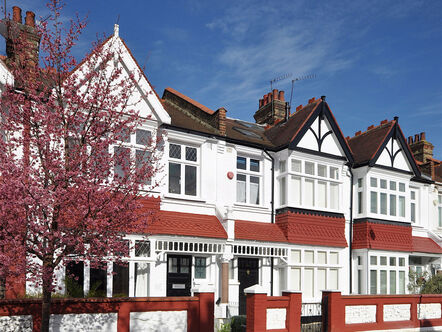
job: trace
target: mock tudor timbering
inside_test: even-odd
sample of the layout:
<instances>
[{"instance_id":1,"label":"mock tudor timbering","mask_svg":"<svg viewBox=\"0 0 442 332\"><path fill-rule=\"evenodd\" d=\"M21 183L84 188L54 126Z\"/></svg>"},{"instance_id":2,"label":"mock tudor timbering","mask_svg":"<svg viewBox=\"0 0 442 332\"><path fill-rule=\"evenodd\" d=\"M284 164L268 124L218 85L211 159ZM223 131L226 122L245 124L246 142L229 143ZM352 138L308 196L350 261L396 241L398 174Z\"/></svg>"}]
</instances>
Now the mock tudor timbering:
<instances>
[{"instance_id":1,"label":"mock tudor timbering","mask_svg":"<svg viewBox=\"0 0 442 332\"><path fill-rule=\"evenodd\" d=\"M322 289L334 289L346 293L372 294L383 293L396 294L408 292L408 271L435 273L441 269L442 219L442 163L432 157L432 146L422 134L406 142L396 117L368 127L366 132L357 131L355 136L345 138L325 98L311 99L291 114L283 92L276 89L259 99L259 107L254 116L256 123L229 118L222 107L215 111L171 88L166 88L161 100L147 82L141 90L150 101L142 104L140 113L153 115L143 126L143 130L154 131L162 128L167 135L163 158L164 172L155 176L161 185L155 193L146 192L146 202L143 208L154 213L146 221L145 234L126 234L131 245L127 269L115 269L111 263L108 267L106 295L112 296L115 289L122 290L129 296L176 296L191 295L193 287L204 286L214 287L218 318L245 312L245 288L257 283L270 295L280 295L284 289L302 290L303 301L319 302ZM85 293L97 277L87 262L80 262L76 270ZM123 42L124 55L119 58L129 70L140 70ZM432 163L432 178L419 171L427 162ZM21 10L14 9L13 22L21 26ZM33 15L27 15L27 27L32 27ZM61 281L71 265L59 275ZM36 290L29 283L28 291Z\"/></svg>"}]
</instances>

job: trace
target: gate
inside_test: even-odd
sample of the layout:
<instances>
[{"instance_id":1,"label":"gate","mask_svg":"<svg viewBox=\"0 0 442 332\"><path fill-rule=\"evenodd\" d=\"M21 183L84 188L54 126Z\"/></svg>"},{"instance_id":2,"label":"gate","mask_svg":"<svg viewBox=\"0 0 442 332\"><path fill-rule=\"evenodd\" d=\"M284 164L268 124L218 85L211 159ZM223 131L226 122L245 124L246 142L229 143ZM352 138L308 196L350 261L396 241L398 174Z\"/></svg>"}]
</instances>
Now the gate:
<instances>
[{"instance_id":1,"label":"gate","mask_svg":"<svg viewBox=\"0 0 442 332\"><path fill-rule=\"evenodd\" d=\"M321 303L303 303L301 310L301 332L322 332L322 307Z\"/></svg>"}]
</instances>

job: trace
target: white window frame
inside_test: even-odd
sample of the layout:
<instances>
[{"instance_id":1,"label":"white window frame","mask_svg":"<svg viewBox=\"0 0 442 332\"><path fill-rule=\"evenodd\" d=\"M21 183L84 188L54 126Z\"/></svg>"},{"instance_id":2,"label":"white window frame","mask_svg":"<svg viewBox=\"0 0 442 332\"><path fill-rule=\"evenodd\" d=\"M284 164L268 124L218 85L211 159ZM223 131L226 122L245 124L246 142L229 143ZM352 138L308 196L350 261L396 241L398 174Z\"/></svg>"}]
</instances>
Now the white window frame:
<instances>
[{"instance_id":1,"label":"white window frame","mask_svg":"<svg viewBox=\"0 0 442 332\"><path fill-rule=\"evenodd\" d=\"M410 208L409 210L410 202L409 195L406 190L410 191L408 181L401 179L391 178L387 176L383 176L371 174L366 175L365 182L367 189L367 214L383 219L394 219L402 221L406 221L410 214ZM386 194L386 214L381 213L381 194ZM376 212L372 212L372 206L371 197L372 193L376 193L376 203L377 205ZM393 216L391 209L391 195L395 195L395 213ZM400 216L400 197L404 197L404 215ZM381 181L386 181L386 188L381 188ZM402 183L405 187L405 191L400 191L400 186ZM391 183L395 183L395 189L391 189ZM372 180L375 180L376 186L372 186Z\"/></svg>"},{"instance_id":2,"label":"white window frame","mask_svg":"<svg viewBox=\"0 0 442 332\"><path fill-rule=\"evenodd\" d=\"M198 199L201 194L201 169L200 165L201 161L201 145L195 145L179 141L172 140L168 142L167 157L167 169L166 186L167 196L181 198L187 198ZM169 171L170 163L179 164L181 165L180 170L180 193L171 193L169 190L169 182L170 176ZM185 166L191 166L196 167L196 195L189 195L185 193ZM170 157L170 146L171 144L180 146L181 155L181 159ZM196 161L192 161L186 160L186 147L192 148L196 149L197 156Z\"/></svg>"},{"instance_id":3,"label":"white window frame","mask_svg":"<svg viewBox=\"0 0 442 332\"><path fill-rule=\"evenodd\" d=\"M246 188L246 201L242 202L238 201L238 192L237 187L235 187L235 204L238 205L259 206L263 206L263 175L262 177L264 163L262 158L255 156L250 156L242 154L238 154L236 158L236 169L235 182L236 186L238 181L237 176L240 175L244 175L246 178L245 184ZM257 177L259 181L258 195L259 199L259 204L251 203L250 198L250 177ZM259 162L259 172L250 170L250 160L255 160ZM238 158L245 158L246 162L246 169L241 169L237 168L237 164Z\"/></svg>"}]
</instances>

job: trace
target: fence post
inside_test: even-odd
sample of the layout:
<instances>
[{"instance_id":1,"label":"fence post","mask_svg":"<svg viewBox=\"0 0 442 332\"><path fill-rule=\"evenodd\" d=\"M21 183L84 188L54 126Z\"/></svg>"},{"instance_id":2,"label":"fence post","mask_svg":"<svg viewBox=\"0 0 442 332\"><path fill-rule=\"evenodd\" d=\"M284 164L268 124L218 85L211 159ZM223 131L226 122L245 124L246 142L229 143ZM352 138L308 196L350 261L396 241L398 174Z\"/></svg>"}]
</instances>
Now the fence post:
<instances>
[{"instance_id":1,"label":"fence post","mask_svg":"<svg viewBox=\"0 0 442 332\"><path fill-rule=\"evenodd\" d=\"M334 331L342 331L345 326L345 313L344 306L341 305L341 292L339 291L324 290L322 293L322 309L323 331L329 332Z\"/></svg>"},{"instance_id":2,"label":"fence post","mask_svg":"<svg viewBox=\"0 0 442 332\"><path fill-rule=\"evenodd\" d=\"M301 321L302 299L302 292L287 290L282 292L282 296L289 296L289 304L287 310L286 323L286 327L289 332L301 332Z\"/></svg>"},{"instance_id":3,"label":"fence post","mask_svg":"<svg viewBox=\"0 0 442 332\"><path fill-rule=\"evenodd\" d=\"M198 316L199 324L199 331L202 332L214 332L214 288L209 286L201 286L201 287L193 289L194 295L199 298L198 304L199 306L199 318Z\"/></svg>"},{"instance_id":4,"label":"fence post","mask_svg":"<svg viewBox=\"0 0 442 332\"><path fill-rule=\"evenodd\" d=\"M247 315L246 320L246 332L266 332L266 321L267 299L267 292L262 287L258 285L254 285L244 290L246 297L246 311Z\"/></svg>"}]
</instances>

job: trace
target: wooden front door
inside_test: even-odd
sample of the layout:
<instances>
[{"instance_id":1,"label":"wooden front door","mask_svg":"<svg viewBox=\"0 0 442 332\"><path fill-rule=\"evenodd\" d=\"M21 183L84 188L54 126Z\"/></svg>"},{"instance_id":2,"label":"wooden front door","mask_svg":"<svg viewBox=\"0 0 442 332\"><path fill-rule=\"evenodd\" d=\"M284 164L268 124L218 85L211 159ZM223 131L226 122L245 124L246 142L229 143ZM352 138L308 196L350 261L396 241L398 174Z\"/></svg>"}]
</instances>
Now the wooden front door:
<instances>
[{"instance_id":1,"label":"wooden front door","mask_svg":"<svg viewBox=\"0 0 442 332\"><path fill-rule=\"evenodd\" d=\"M246 296L244 293L244 289L259 283L259 259L253 258L238 258L238 279L240 284L239 287L239 315L246 315Z\"/></svg>"},{"instance_id":2,"label":"wooden front door","mask_svg":"<svg viewBox=\"0 0 442 332\"><path fill-rule=\"evenodd\" d=\"M167 276L167 296L191 296L191 262L192 258L191 256L173 255L168 255Z\"/></svg>"}]
</instances>

